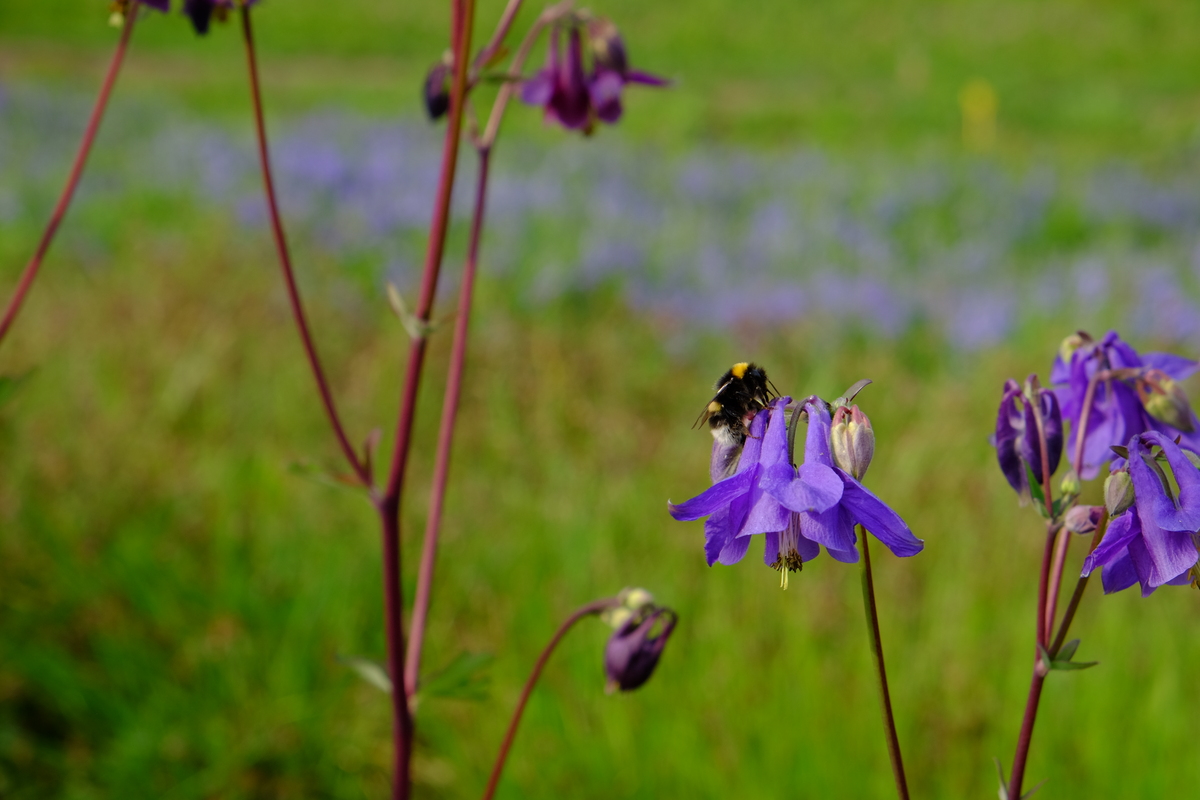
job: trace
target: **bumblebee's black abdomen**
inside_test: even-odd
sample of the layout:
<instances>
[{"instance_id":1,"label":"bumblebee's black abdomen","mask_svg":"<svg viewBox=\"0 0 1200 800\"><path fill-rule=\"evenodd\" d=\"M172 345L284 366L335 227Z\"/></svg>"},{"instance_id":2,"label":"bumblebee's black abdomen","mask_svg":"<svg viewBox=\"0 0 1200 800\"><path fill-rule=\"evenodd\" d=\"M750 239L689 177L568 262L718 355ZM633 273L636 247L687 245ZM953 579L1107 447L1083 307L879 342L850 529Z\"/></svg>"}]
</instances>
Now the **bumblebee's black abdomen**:
<instances>
[{"instance_id":1,"label":"bumblebee's black abdomen","mask_svg":"<svg viewBox=\"0 0 1200 800\"><path fill-rule=\"evenodd\" d=\"M719 379L715 386L716 393L701 416L708 421L714 437L725 444L740 447L745 441L749 423L755 414L769 404L773 396L765 370L752 363L742 362L735 365Z\"/></svg>"}]
</instances>

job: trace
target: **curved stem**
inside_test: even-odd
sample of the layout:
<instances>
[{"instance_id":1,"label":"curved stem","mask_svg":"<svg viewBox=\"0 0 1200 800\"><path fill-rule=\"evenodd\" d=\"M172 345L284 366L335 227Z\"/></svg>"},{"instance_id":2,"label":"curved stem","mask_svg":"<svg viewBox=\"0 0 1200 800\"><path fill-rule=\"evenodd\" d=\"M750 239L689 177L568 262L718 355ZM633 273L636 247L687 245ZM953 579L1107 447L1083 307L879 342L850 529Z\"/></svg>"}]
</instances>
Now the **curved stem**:
<instances>
[{"instance_id":1,"label":"curved stem","mask_svg":"<svg viewBox=\"0 0 1200 800\"><path fill-rule=\"evenodd\" d=\"M519 698L500 748L487 785L482 796L482 800L491 800L495 792L526 705L545 665L556 647L573 625L586 616L597 614L620 603L615 598L610 598L590 603L578 609L561 625L539 657L525 685Z\"/></svg>"},{"instance_id":2,"label":"curved stem","mask_svg":"<svg viewBox=\"0 0 1200 800\"><path fill-rule=\"evenodd\" d=\"M322 367L310 330L297 285L277 200L270 163L267 137L249 6L241 6L241 15L258 149L265 195L274 240L294 319L325 410L345 457L364 486L371 487L372 479L366 463L360 460L349 440L339 417L329 383Z\"/></svg>"},{"instance_id":3,"label":"curved stem","mask_svg":"<svg viewBox=\"0 0 1200 800\"><path fill-rule=\"evenodd\" d=\"M862 573L862 586L864 610L881 699L883 721L890 761L899 798L905 800L909 798L904 768L891 703L886 673L878 616L875 599L867 533L863 527L859 527L863 568Z\"/></svg>"},{"instance_id":4,"label":"curved stem","mask_svg":"<svg viewBox=\"0 0 1200 800\"><path fill-rule=\"evenodd\" d=\"M1072 533L1064 528L1059 531L1048 585L1048 597L1045 612L1045 627L1047 639L1054 628L1054 621L1056 616L1058 596L1061 590L1061 581L1064 568L1066 555Z\"/></svg>"},{"instance_id":5,"label":"curved stem","mask_svg":"<svg viewBox=\"0 0 1200 800\"><path fill-rule=\"evenodd\" d=\"M450 462L454 431L461 394L462 377L465 367L469 323L486 202L486 195L490 161L490 150L480 149L477 184L467 259L464 267L457 311L451 357L442 411L430 503L410 627L410 634L405 664L405 689L410 696L417 691L422 648L436 558L437 547Z\"/></svg>"},{"instance_id":6,"label":"curved stem","mask_svg":"<svg viewBox=\"0 0 1200 800\"><path fill-rule=\"evenodd\" d=\"M43 260L67 211L82 175L97 134L113 88L122 65L140 8L138 1L134 0L126 10L122 32L98 94L65 185L48 221L34 254L23 271L14 294L0 319L0 343L14 322L36 278Z\"/></svg>"},{"instance_id":7,"label":"curved stem","mask_svg":"<svg viewBox=\"0 0 1200 800\"><path fill-rule=\"evenodd\" d=\"M473 71L477 71L486 67L487 65L500 49L512 26L524 0L509 0L492 37L488 43L476 56L473 63ZM477 76L473 75L470 79L473 83Z\"/></svg>"}]
</instances>

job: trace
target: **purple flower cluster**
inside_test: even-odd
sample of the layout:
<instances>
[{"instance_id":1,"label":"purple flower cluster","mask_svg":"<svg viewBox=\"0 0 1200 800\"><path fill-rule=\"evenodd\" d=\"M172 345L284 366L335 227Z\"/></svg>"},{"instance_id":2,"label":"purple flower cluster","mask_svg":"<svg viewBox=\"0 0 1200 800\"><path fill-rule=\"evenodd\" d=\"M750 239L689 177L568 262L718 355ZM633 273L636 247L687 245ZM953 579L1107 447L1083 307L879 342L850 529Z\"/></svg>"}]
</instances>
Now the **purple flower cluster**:
<instances>
[{"instance_id":1,"label":"purple flower cluster","mask_svg":"<svg viewBox=\"0 0 1200 800\"><path fill-rule=\"evenodd\" d=\"M562 26L556 26L552 32L547 65L522 85L522 99L526 104L542 106L547 120L557 123L570 130L582 130L586 135L592 131L597 120L610 124L617 122L622 114L621 93L625 85L632 83L653 86L667 85L667 80L629 68L623 41L612 22L602 19L592 19L587 24L591 70L585 70L582 26L575 20L566 23L568 42L565 57L561 50Z\"/></svg>"},{"instance_id":2,"label":"purple flower cluster","mask_svg":"<svg viewBox=\"0 0 1200 800\"><path fill-rule=\"evenodd\" d=\"M796 468L788 451L787 409L792 398L782 396L754 417L735 472L692 499L679 504L669 504L670 513L676 520L687 521L708 517L705 526L705 550L708 563L734 564L746 555L752 535L765 534L764 562L786 574L818 556L822 545L835 560L849 563L859 560L854 526L859 523L898 556L911 556L921 551L923 544L894 511L861 484L860 480L835 463L831 448L831 418L827 404L813 395L802 403L809 417L804 462ZM727 456L721 443L714 444L713 463L726 463Z\"/></svg>"},{"instance_id":3,"label":"purple flower cluster","mask_svg":"<svg viewBox=\"0 0 1200 800\"><path fill-rule=\"evenodd\" d=\"M997 420L993 442L1003 474L1013 488L1023 496L1029 493L1028 468L1038 480L1042 480L1042 436L1045 436L1049 474L1054 474L1059 464L1063 447L1063 433L1062 416L1055 393L1037 386L1036 376L1030 375L1025 391L1015 380L1010 379L1006 382ZM1039 434L1039 418L1042 426Z\"/></svg>"},{"instance_id":4,"label":"purple flower cluster","mask_svg":"<svg viewBox=\"0 0 1200 800\"><path fill-rule=\"evenodd\" d=\"M1139 582L1144 597L1163 585L1185 585L1195 580L1195 569L1200 556L1200 469L1170 437L1157 431L1137 433L1128 441L1128 468L1134 491L1134 504L1113 518L1101 543L1085 560L1082 574L1086 576L1099 567L1103 567L1102 582L1106 593L1121 591ZM1175 492L1159 460L1159 456L1169 468L1177 488Z\"/></svg>"},{"instance_id":5,"label":"purple flower cluster","mask_svg":"<svg viewBox=\"0 0 1200 800\"><path fill-rule=\"evenodd\" d=\"M1095 478L1102 464L1112 458L1109 447L1123 444L1136 434L1156 430L1172 437L1182 436L1189 449L1200 451L1200 424L1175 382L1191 376L1200 366L1196 361L1168 353L1148 353L1141 356L1114 331L1109 331L1098 343L1082 331L1064 342L1051 371L1051 378L1062 412L1072 425L1067 452L1074 453L1085 413L1087 418L1083 444L1081 478ZM1094 377L1097 381L1089 403L1088 388Z\"/></svg>"}]
</instances>

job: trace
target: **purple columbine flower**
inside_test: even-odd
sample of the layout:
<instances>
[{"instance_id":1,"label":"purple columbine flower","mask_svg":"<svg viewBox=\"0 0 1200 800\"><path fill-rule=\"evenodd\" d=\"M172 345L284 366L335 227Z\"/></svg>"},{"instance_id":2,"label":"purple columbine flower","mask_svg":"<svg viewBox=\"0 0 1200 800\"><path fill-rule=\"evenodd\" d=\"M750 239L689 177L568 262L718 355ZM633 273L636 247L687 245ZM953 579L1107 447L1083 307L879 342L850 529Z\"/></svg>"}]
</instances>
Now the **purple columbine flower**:
<instances>
[{"instance_id":1,"label":"purple columbine flower","mask_svg":"<svg viewBox=\"0 0 1200 800\"><path fill-rule=\"evenodd\" d=\"M823 544L833 558L845 562L858 561L854 524L861 524L898 556L913 556L924 547L898 515L864 487L854 476L835 465L831 451L831 418L825 402L813 396L807 400L809 422L804 461L797 470L788 454L786 409L792 398L786 397L775 399L764 413L755 414L736 472L689 501L668 507L676 520L694 520L707 516L705 549L708 563L734 564L745 556L752 535L766 534L764 562L782 572L782 585L787 586L787 574L818 555ZM714 461L725 456L714 446Z\"/></svg>"},{"instance_id":2,"label":"purple columbine flower","mask_svg":"<svg viewBox=\"0 0 1200 800\"><path fill-rule=\"evenodd\" d=\"M834 559L849 563L858 562L854 525L860 524L897 556L906 557L919 553L923 548L923 540L916 538L901 517L874 494L865 488L857 478L835 463L831 451L831 418L826 403L815 395L806 400L808 420L804 462L799 475L788 475L785 470L775 469L769 473L764 483L765 490L785 507L798 515L799 532L803 539L823 545ZM842 485L839 500L825 510L804 501L806 494L805 468L831 470Z\"/></svg>"},{"instance_id":3,"label":"purple columbine flower","mask_svg":"<svg viewBox=\"0 0 1200 800\"><path fill-rule=\"evenodd\" d=\"M546 119L557 123L570 130L582 130L586 134L593 130L597 119L610 125L618 120L622 112L620 92L627 83L661 86L668 82L643 72L629 69L623 43L614 26L605 20L593 20L589 25L589 42L592 53L592 68L590 73L585 69L582 33L577 23L569 25L567 53L564 57L561 51L561 27L555 27L551 37L547 65L522 85L522 102L543 107Z\"/></svg>"},{"instance_id":4,"label":"purple columbine flower","mask_svg":"<svg viewBox=\"0 0 1200 800\"><path fill-rule=\"evenodd\" d=\"M653 606L643 615L634 615L613 632L608 641L605 651L605 667L608 691L628 691L638 688L650 678L659 661L668 639L678 620L677 614L671 609Z\"/></svg>"},{"instance_id":5,"label":"purple columbine flower","mask_svg":"<svg viewBox=\"0 0 1200 800\"><path fill-rule=\"evenodd\" d=\"M1111 520L1102 542L1085 560L1082 573L1085 577L1098 567L1103 567L1102 582L1106 593L1117 592L1139 582L1144 597L1162 585L1187 585L1200 558L1200 539L1196 532L1200 527L1200 471L1169 436L1156 431L1134 434L1128 444L1128 468L1134 489L1134 505ZM1179 489L1176 496L1153 452L1155 446L1159 447Z\"/></svg>"},{"instance_id":6,"label":"purple columbine flower","mask_svg":"<svg viewBox=\"0 0 1200 800\"><path fill-rule=\"evenodd\" d=\"M669 512L676 520L687 521L708 517L705 526L705 551L708 564L734 564L746 555L752 535L767 534L765 560L772 565L780 558L780 538L793 545L798 559L810 560L820 553L818 545L798 540L799 521L778 497L766 491L764 482L787 483L796 478L786 495L791 506L806 510L824 511L835 506L842 494L842 483L829 465L802 465L798 474L788 456L786 407L792 398L782 397L773 401L766 411L757 413L750 423L749 432L734 474L719 480L699 495L681 504L669 504ZM719 475L718 464L725 464L726 453L719 443L714 443L712 477Z\"/></svg>"},{"instance_id":7,"label":"purple columbine flower","mask_svg":"<svg viewBox=\"0 0 1200 800\"><path fill-rule=\"evenodd\" d=\"M1065 416L1072 423L1068 451L1074 454L1089 383L1096 373L1106 370L1117 374L1098 382L1090 407L1083 447L1082 479L1090 479L1097 475L1102 464L1112 458L1109 449L1146 430L1160 431L1173 437L1182 434L1190 448L1200 450L1200 424L1174 382L1191 376L1200 366L1196 361L1168 353L1148 353L1141 356L1114 331L1109 331L1098 343L1083 331L1065 340L1051 370L1051 380Z\"/></svg>"},{"instance_id":8,"label":"purple columbine flower","mask_svg":"<svg viewBox=\"0 0 1200 800\"><path fill-rule=\"evenodd\" d=\"M1050 475L1057 470L1063 450L1063 426L1061 410L1055 393L1039 386L1035 375L1030 375L1025 390L1012 378L1006 382L998 413L993 441L1001 470L1013 489L1023 496L1029 495L1027 465L1039 481L1042 477L1042 450L1032 397L1038 397L1038 408L1043 424Z\"/></svg>"}]
</instances>

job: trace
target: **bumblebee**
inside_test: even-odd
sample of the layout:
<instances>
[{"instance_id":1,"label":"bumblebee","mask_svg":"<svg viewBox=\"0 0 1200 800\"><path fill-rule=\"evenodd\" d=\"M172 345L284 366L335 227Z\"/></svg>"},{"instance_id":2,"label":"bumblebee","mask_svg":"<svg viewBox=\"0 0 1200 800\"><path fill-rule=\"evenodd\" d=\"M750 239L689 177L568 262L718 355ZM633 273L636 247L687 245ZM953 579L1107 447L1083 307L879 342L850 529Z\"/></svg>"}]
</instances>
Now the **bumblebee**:
<instances>
[{"instance_id":1,"label":"bumblebee","mask_svg":"<svg viewBox=\"0 0 1200 800\"><path fill-rule=\"evenodd\" d=\"M695 427L708 423L715 440L722 446L733 448L732 457L736 459L748 435L748 427L755 414L765 408L778 394L763 368L747 361L736 364L718 380L715 386L715 394L697 420Z\"/></svg>"}]
</instances>

